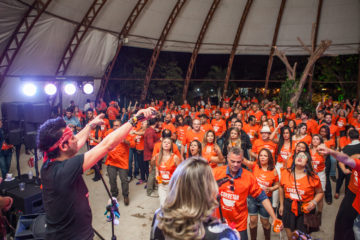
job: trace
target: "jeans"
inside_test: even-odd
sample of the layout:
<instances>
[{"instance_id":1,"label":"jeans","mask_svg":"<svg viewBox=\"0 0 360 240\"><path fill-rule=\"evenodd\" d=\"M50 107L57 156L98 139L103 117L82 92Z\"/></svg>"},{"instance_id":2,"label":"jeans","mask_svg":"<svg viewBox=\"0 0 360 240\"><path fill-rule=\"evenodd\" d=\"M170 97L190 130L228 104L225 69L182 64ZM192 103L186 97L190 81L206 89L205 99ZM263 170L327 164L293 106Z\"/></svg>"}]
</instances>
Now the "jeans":
<instances>
[{"instance_id":1,"label":"jeans","mask_svg":"<svg viewBox=\"0 0 360 240\"><path fill-rule=\"evenodd\" d=\"M109 165L108 164L107 169L109 180L111 190L110 188L110 190L113 197L117 197L118 195L117 178L117 174L119 174L119 177L121 181L122 194L125 198L126 197L129 195L129 184L127 180L128 171L127 169L123 169L113 166Z\"/></svg>"},{"instance_id":2,"label":"jeans","mask_svg":"<svg viewBox=\"0 0 360 240\"><path fill-rule=\"evenodd\" d=\"M152 166L151 169L151 171L148 178L147 183L147 195L149 195L154 191L155 187L155 179L156 171L155 166Z\"/></svg>"},{"instance_id":3,"label":"jeans","mask_svg":"<svg viewBox=\"0 0 360 240\"><path fill-rule=\"evenodd\" d=\"M330 156L331 165L330 172L330 176L336 176L336 163L337 165L336 160L333 156Z\"/></svg>"},{"instance_id":4,"label":"jeans","mask_svg":"<svg viewBox=\"0 0 360 240\"><path fill-rule=\"evenodd\" d=\"M241 239L242 240L248 240L247 230L242 230L244 231L239 231L239 232Z\"/></svg>"},{"instance_id":5,"label":"jeans","mask_svg":"<svg viewBox=\"0 0 360 240\"><path fill-rule=\"evenodd\" d=\"M221 151L223 150L223 146L224 142L223 138L218 138L217 141L216 141Z\"/></svg>"},{"instance_id":6,"label":"jeans","mask_svg":"<svg viewBox=\"0 0 360 240\"><path fill-rule=\"evenodd\" d=\"M3 180L4 179L6 178L6 175L9 171L11 163L12 155L12 150L10 149L8 150L1 150L0 153L0 166Z\"/></svg>"},{"instance_id":7,"label":"jeans","mask_svg":"<svg viewBox=\"0 0 360 240\"><path fill-rule=\"evenodd\" d=\"M138 175L139 173L139 165L137 160L135 156L135 153L136 149L134 148L130 148L129 151L129 167L128 176L131 177L133 176L132 173L133 173L132 169L133 171L133 163L134 161L134 177Z\"/></svg>"},{"instance_id":8,"label":"jeans","mask_svg":"<svg viewBox=\"0 0 360 240\"><path fill-rule=\"evenodd\" d=\"M354 222L353 228L355 239L356 240L360 240L360 215L358 215Z\"/></svg>"},{"instance_id":9,"label":"jeans","mask_svg":"<svg viewBox=\"0 0 360 240\"><path fill-rule=\"evenodd\" d=\"M262 204L263 203L259 202L252 197L250 196L248 196L247 200L248 208L248 212L250 216L257 216L258 214L264 219L269 219L270 215L269 214ZM270 197L270 202L272 202L272 200Z\"/></svg>"},{"instance_id":10,"label":"jeans","mask_svg":"<svg viewBox=\"0 0 360 240\"><path fill-rule=\"evenodd\" d=\"M332 191L330 179L331 164L331 160L328 155L328 157L326 157L325 164L326 183L325 192L325 198L326 202L332 202Z\"/></svg>"},{"instance_id":11,"label":"jeans","mask_svg":"<svg viewBox=\"0 0 360 240\"><path fill-rule=\"evenodd\" d=\"M146 173L145 168L146 168L144 160L144 151L139 150L135 150L135 157L138 162L140 168L141 180L144 181L146 180Z\"/></svg>"}]
</instances>

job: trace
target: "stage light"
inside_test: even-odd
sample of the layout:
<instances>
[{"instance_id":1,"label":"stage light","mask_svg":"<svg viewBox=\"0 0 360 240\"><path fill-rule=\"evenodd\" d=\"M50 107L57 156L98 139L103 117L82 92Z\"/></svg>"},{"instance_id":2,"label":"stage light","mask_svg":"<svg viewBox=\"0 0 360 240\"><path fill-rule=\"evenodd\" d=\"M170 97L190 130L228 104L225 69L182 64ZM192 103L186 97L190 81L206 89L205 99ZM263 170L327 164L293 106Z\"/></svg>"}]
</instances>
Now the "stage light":
<instances>
[{"instance_id":1,"label":"stage light","mask_svg":"<svg viewBox=\"0 0 360 240\"><path fill-rule=\"evenodd\" d=\"M32 83L25 83L23 86L22 90L24 94L25 95L30 97L35 95L37 90L37 87Z\"/></svg>"},{"instance_id":2,"label":"stage light","mask_svg":"<svg viewBox=\"0 0 360 240\"><path fill-rule=\"evenodd\" d=\"M56 88L55 84L51 83L49 83L45 85L44 89L46 94L48 95L52 95L56 94L57 90L57 86Z\"/></svg>"},{"instance_id":3,"label":"stage light","mask_svg":"<svg viewBox=\"0 0 360 240\"><path fill-rule=\"evenodd\" d=\"M83 90L85 94L92 94L94 90L94 88L92 84L90 83L85 83L87 84L83 85Z\"/></svg>"},{"instance_id":4,"label":"stage light","mask_svg":"<svg viewBox=\"0 0 360 240\"><path fill-rule=\"evenodd\" d=\"M72 83L67 83L64 88L65 93L69 95L73 95L76 91L76 86Z\"/></svg>"}]
</instances>

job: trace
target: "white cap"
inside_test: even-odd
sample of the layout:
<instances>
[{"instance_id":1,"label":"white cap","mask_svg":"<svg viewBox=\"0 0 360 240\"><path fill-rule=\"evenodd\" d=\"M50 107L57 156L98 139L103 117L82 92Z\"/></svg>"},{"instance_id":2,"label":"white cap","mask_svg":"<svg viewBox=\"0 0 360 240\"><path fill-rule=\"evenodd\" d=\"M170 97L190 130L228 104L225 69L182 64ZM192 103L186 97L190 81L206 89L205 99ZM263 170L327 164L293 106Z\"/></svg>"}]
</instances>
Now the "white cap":
<instances>
[{"instance_id":1,"label":"white cap","mask_svg":"<svg viewBox=\"0 0 360 240\"><path fill-rule=\"evenodd\" d=\"M262 129L260 131L260 133L271 133L271 131L269 127L267 126L266 126L262 127Z\"/></svg>"}]
</instances>

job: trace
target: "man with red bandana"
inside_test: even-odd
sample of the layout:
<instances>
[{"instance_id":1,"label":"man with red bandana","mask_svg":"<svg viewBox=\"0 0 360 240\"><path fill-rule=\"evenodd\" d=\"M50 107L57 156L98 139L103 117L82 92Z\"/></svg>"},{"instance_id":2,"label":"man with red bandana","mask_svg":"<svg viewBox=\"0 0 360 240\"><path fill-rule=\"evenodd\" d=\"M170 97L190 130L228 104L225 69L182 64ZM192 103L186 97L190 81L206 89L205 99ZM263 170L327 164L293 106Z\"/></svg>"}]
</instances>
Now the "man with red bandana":
<instances>
[{"instance_id":1,"label":"man with red bandana","mask_svg":"<svg viewBox=\"0 0 360 240\"><path fill-rule=\"evenodd\" d=\"M44 153L44 163L41 170L41 175L43 190L43 200L46 218L46 234L45 239L59 240L66 239L93 239L94 235L92 227L92 216L88 198L89 194L87 188L83 179L82 174L93 166L111 150L117 146L126 136L138 120L140 114L144 114L144 120L152 115L153 107L145 110L140 110L135 118L131 118L128 123L126 123L116 130L111 133L101 142L93 148L83 154L77 155L78 151L84 146L90 133L90 130L102 124L104 115L101 114L91 121L75 136L62 118L50 119L40 126L38 132L37 141L38 149Z\"/></svg>"},{"instance_id":2,"label":"man with red bandana","mask_svg":"<svg viewBox=\"0 0 360 240\"><path fill-rule=\"evenodd\" d=\"M242 240L248 240L247 231L247 221L248 217L247 198L249 195L259 202L261 202L266 210L275 222L277 219L271 204L265 192L259 186L256 179L252 173L241 167L243 159L243 149L236 147L230 149L227 157L228 161L228 166L224 166L218 167L213 170L213 174L219 185L219 193L221 197L220 203L223 215L229 225L233 225L239 232Z\"/></svg>"}]
</instances>

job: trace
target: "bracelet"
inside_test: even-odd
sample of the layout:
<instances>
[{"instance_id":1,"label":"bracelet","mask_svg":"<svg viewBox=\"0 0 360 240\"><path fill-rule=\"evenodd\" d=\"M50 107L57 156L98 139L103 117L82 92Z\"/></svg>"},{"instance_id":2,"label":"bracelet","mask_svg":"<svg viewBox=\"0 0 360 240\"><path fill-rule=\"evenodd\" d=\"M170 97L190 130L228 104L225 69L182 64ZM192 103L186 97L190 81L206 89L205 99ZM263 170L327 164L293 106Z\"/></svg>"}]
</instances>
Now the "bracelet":
<instances>
[{"instance_id":1,"label":"bracelet","mask_svg":"<svg viewBox=\"0 0 360 240\"><path fill-rule=\"evenodd\" d=\"M134 128L137 124L138 120L136 116L133 117L128 120L128 121Z\"/></svg>"},{"instance_id":2,"label":"bracelet","mask_svg":"<svg viewBox=\"0 0 360 240\"><path fill-rule=\"evenodd\" d=\"M309 201L312 202L315 206L316 208L317 206L317 202L314 200Z\"/></svg>"}]
</instances>

